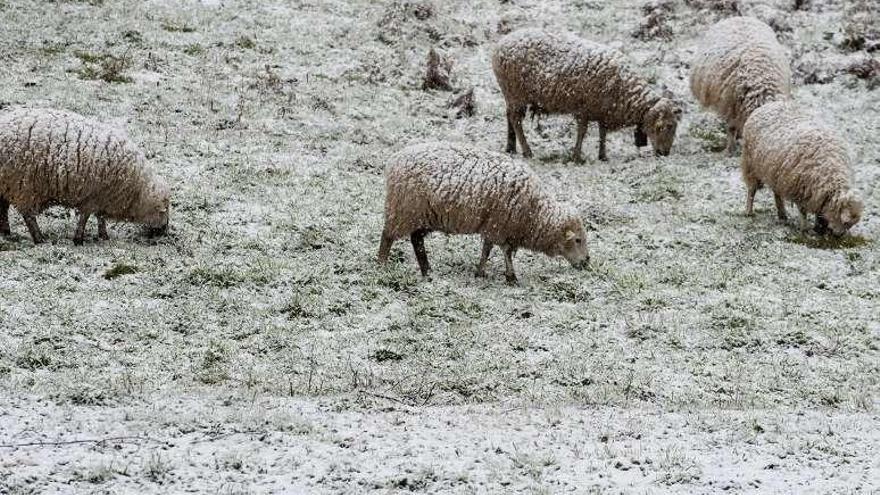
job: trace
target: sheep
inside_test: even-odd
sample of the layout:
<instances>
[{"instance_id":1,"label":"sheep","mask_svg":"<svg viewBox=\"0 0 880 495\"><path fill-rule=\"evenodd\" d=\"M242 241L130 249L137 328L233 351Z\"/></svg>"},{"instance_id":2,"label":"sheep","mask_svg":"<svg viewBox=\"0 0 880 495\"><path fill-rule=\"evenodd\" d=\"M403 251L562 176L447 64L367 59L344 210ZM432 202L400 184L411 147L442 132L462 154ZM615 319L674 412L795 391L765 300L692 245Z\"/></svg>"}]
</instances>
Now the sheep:
<instances>
[{"instance_id":1,"label":"sheep","mask_svg":"<svg viewBox=\"0 0 880 495\"><path fill-rule=\"evenodd\" d=\"M749 115L762 105L771 101L791 98L791 72L789 60L783 47L779 44L773 31L768 25L753 17L733 17L718 22L709 28L702 39L692 64L690 83L691 92L701 105L716 112L727 124L727 149L730 156L734 155L738 138Z\"/></svg>"},{"instance_id":2,"label":"sheep","mask_svg":"<svg viewBox=\"0 0 880 495\"><path fill-rule=\"evenodd\" d=\"M583 223L573 209L555 200L530 169L503 154L474 149L466 145L433 142L410 146L393 156L386 168L385 222L378 255L379 263L385 264L393 242L409 235L421 273L427 277L430 267L424 245L424 237L435 230L449 234L480 234L483 240L482 253L475 272L478 277L484 277L486 263L493 247L498 244L504 251L507 283L514 284L518 281L513 268L513 257L519 248L566 258L575 268L584 269L590 262Z\"/></svg>"},{"instance_id":3,"label":"sheep","mask_svg":"<svg viewBox=\"0 0 880 495\"><path fill-rule=\"evenodd\" d=\"M144 155L124 133L71 112L49 109L16 108L0 113L0 232L9 235L8 206L14 206L22 216L34 243L39 244L45 240L34 217L49 206L60 205L76 209L78 213L74 244L82 244L89 215L95 214L98 219L98 237L108 239L105 218L142 223L156 231L164 231L168 226L170 194L168 185L147 167Z\"/></svg>"},{"instance_id":4,"label":"sheep","mask_svg":"<svg viewBox=\"0 0 880 495\"><path fill-rule=\"evenodd\" d=\"M635 125L636 146L645 146L649 137L656 155L669 155L682 110L669 98L652 89L646 80L634 71L621 53L603 45L585 40L571 34L556 34L534 29L522 29L507 35L498 42L492 57L493 70L506 102L508 130L507 153L515 153L518 139L524 157L531 157L532 153L523 132L522 121L528 109L554 114L573 114L577 124L577 134L573 154L574 161L582 162L581 149L589 122L596 121L599 125L599 160L606 161L606 132Z\"/></svg>"},{"instance_id":5,"label":"sheep","mask_svg":"<svg viewBox=\"0 0 880 495\"><path fill-rule=\"evenodd\" d=\"M840 236L861 219L863 204L853 186L849 157L843 142L830 130L821 125L791 101L779 101L765 104L753 112L743 128L743 151L741 161L742 176L747 187L746 214L752 216L754 197L757 190L765 184L773 190L779 220L786 220L785 200L793 202L799 207L802 228L807 229L807 213L815 213L817 218L816 229L821 234L829 226L834 235Z\"/></svg>"}]
</instances>

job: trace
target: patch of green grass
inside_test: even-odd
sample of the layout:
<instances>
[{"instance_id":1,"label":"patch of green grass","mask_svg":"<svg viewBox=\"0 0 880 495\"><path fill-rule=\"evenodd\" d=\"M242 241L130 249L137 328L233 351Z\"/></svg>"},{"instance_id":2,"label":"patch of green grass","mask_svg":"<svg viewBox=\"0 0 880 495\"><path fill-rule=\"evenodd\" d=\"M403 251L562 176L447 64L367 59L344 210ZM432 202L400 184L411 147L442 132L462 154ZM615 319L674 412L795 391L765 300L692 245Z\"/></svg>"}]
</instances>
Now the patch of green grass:
<instances>
[{"instance_id":1,"label":"patch of green grass","mask_svg":"<svg viewBox=\"0 0 880 495\"><path fill-rule=\"evenodd\" d=\"M26 348L23 353L16 357L15 364L20 367L31 371L43 368L47 368L51 366L53 362L53 359L46 349L39 346L32 346Z\"/></svg>"},{"instance_id":2,"label":"patch of green grass","mask_svg":"<svg viewBox=\"0 0 880 495\"><path fill-rule=\"evenodd\" d=\"M112 267L105 272L103 276L106 280L111 280L123 275L133 274L139 271L136 266L130 265L123 263L118 263Z\"/></svg>"},{"instance_id":3,"label":"patch of green grass","mask_svg":"<svg viewBox=\"0 0 880 495\"><path fill-rule=\"evenodd\" d=\"M228 373L225 368L227 360L227 350L219 343L215 341L211 341L202 357L200 367L196 373L196 377L201 383L208 384L213 384L220 383L229 378Z\"/></svg>"},{"instance_id":4,"label":"patch of green grass","mask_svg":"<svg viewBox=\"0 0 880 495\"><path fill-rule=\"evenodd\" d=\"M139 31L135 30L128 30L122 33L122 38L126 41L130 43L141 43L143 40L143 36Z\"/></svg>"},{"instance_id":5,"label":"patch of green grass","mask_svg":"<svg viewBox=\"0 0 880 495\"><path fill-rule=\"evenodd\" d=\"M190 272L186 279L193 285L208 285L223 288L229 288L241 283L241 278L237 272L229 268L223 268L217 269L209 267L197 267Z\"/></svg>"},{"instance_id":6,"label":"patch of green grass","mask_svg":"<svg viewBox=\"0 0 880 495\"><path fill-rule=\"evenodd\" d=\"M192 43L194 44L187 45L183 50L184 53L191 56L197 56L205 53L205 49L201 44L197 43Z\"/></svg>"},{"instance_id":7,"label":"patch of green grass","mask_svg":"<svg viewBox=\"0 0 880 495\"><path fill-rule=\"evenodd\" d=\"M80 50L74 51L74 56L78 58L85 63L98 63L102 61L107 55L106 54L96 53Z\"/></svg>"},{"instance_id":8,"label":"patch of green grass","mask_svg":"<svg viewBox=\"0 0 880 495\"><path fill-rule=\"evenodd\" d=\"M236 39L234 43L236 47L244 49L254 49L256 46L256 42L251 38L247 36L241 36Z\"/></svg>"},{"instance_id":9,"label":"patch of green grass","mask_svg":"<svg viewBox=\"0 0 880 495\"><path fill-rule=\"evenodd\" d=\"M88 383L76 382L71 387L65 394L67 399L74 405L95 406L105 405L109 398L104 391Z\"/></svg>"},{"instance_id":10,"label":"patch of green grass","mask_svg":"<svg viewBox=\"0 0 880 495\"><path fill-rule=\"evenodd\" d=\"M63 52L66 49L67 45L63 43L51 42L44 40L39 50L40 53L45 56L53 56Z\"/></svg>"},{"instance_id":11,"label":"patch of green grass","mask_svg":"<svg viewBox=\"0 0 880 495\"><path fill-rule=\"evenodd\" d=\"M311 318L319 316L320 312L316 306L315 302L309 297L299 294L294 294L290 301L281 311L284 314L286 314L288 319L293 320L305 318Z\"/></svg>"},{"instance_id":12,"label":"patch of green grass","mask_svg":"<svg viewBox=\"0 0 880 495\"><path fill-rule=\"evenodd\" d=\"M808 335L802 330L796 329L778 337L775 342L779 345L785 347L805 347L815 343L814 339Z\"/></svg>"},{"instance_id":13,"label":"patch of green grass","mask_svg":"<svg viewBox=\"0 0 880 495\"><path fill-rule=\"evenodd\" d=\"M653 179L642 184L634 194L633 198L635 202L642 203L659 202L667 199L680 200L684 195L682 191L683 186L679 178L666 174L659 174Z\"/></svg>"},{"instance_id":14,"label":"patch of green grass","mask_svg":"<svg viewBox=\"0 0 880 495\"><path fill-rule=\"evenodd\" d=\"M554 281L548 281L546 291L549 297L560 302L568 302L573 303L586 301L590 300L591 295L585 286L573 280L558 280Z\"/></svg>"},{"instance_id":15,"label":"patch of green grass","mask_svg":"<svg viewBox=\"0 0 880 495\"><path fill-rule=\"evenodd\" d=\"M811 235L801 232L789 235L784 239L788 242L802 245L810 248L827 250L859 248L870 244L871 240L865 237L857 235L847 235L840 237L830 236L817 236Z\"/></svg>"},{"instance_id":16,"label":"patch of green grass","mask_svg":"<svg viewBox=\"0 0 880 495\"><path fill-rule=\"evenodd\" d=\"M165 481L165 477L173 470L171 464L162 458L161 454L153 452L144 464L142 472L147 479L157 484L161 484Z\"/></svg>"},{"instance_id":17,"label":"patch of green grass","mask_svg":"<svg viewBox=\"0 0 880 495\"><path fill-rule=\"evenodd\" d=\"M701 142L701 146L704 150L712 152L719 152L724 151L727 147L727 137L726 130L722 128L708 128L699 126L695 124L689 128L689 134L693 137Z\"/></svg>"},{"instance_id":18,"label":"patch of green grass","mask_svg":"<svg viewBox=\"0 0 880 495\"><path fill-rule=\"evenodd\" d=\"M189 33L194 32L197 30L190 25L184 22L182 23L175 21L166 21L161 24L162 29L168 32L176 32Z\"/></svg>"},{"instance_id":19,"label":"patch of green grass","mask_svg":"<svg viewBox=\"0 0 880 495\"><path fill-rule=\"evenodd\" d=\"M408 265L389 263L387 265L379 267L378 275L376 281L377 284L395 291L404 291L412 289L418 285L421 279L418 273L418 267L414 268Z\"/></svg>"},{"instance_id":20,"label":"patch of green grass","mask_svg":"<svg viewBox=\"0 0 880 495\"><path fill-rule=\"evenodd\" d=\"M371 353L370 358L377 362L394 361L399 361L403 359L403 355L385 348L381 348Z\"/></svg>"},{"instance_id":21,"label":"patch of green grass","mask_svg":"<svg viewBox=\"0 0 880 495\"><path fill-rule=\"evenodd\" d=\"M102 80L109 83L128 83L133 80L123 72L132 67L132 61L127 52L120 56L107 53L96 53L81 51L77 51L74 55L82 61L82 66L72 71L82 79L87 80Z\"/></svg>"},{"instance_id":22,"label":"patch of green grass","mask_svg":"<svg viewBox=\"0 0 880 495\"><path fill-rule=\"evenodd\" d=\"M79 471L74 471L74 479L94 484L98 484L106 482L114 478L116 474L110 465L101 465L83 472Z\"/></svg>"}]
</instances>

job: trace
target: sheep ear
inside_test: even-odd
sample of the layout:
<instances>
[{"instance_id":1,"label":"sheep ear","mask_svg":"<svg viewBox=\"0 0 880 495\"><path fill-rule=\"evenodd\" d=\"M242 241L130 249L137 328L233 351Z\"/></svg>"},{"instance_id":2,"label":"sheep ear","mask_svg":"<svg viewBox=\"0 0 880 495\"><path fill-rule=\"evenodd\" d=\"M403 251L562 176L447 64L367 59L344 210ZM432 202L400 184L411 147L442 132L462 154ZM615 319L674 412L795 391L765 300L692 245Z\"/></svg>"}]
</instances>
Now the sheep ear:
<instances>
[{"instance_id":1,"label":"sheep ear","mask_svg":"<svg viewBox=\"0 0 880 495\"><path fill-rule=\"evenodd\" d=\"M576 234L572 231L570 230L566 232L566 240L571 241L569 240L573 240L576 236Z\"/></svg>"}]
</instances>

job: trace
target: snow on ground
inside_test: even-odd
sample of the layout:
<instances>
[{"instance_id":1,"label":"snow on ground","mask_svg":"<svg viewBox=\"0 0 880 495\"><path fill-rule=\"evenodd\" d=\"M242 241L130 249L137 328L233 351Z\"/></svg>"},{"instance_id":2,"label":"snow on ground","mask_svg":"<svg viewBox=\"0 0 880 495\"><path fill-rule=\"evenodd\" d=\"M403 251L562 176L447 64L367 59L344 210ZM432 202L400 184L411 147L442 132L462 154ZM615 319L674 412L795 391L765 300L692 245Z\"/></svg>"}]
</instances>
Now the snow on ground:
<instances>
[{"instance_id":1,"label":"snow on ground","mask_svg":"<svg viewBox=\"0 0 880 495\"><path fill-rule=\"evenodd\" d=\"M740 1L741 10L770 22L793 55L798 99L821 113L850 143L867 213L848 241L835 246L776 222L769 192L759 192L756 217L747 219L737 160L711 150L725 139L719 121L696 106L686 86L694 38L732 2L672 1L657 30L645 30L641 1L530 0L457 2L401 1L0 1L0 105L57 106L125 126L175 188L171 235L146 239L135 225L111 226L112 241L72 246L73 213L53 208L39 219L51 242L34 248L18 215L12 214L14 236L0 240L0 493L341 492L732 492L823 493L880 491L880 269L879 168L880 88L844 71L873 54L851 43L865 18L857 2L813 0L807 11L791 12L787 1ZM597 132L592 128L585 145L586 165L567 160L575 129L568 117L545 117L528 124L533 169L593 224L590 271L573 271L565 262L523 252L516 260L521 286L505 286L497 252L487 279L473 279L480 244L477 238L432 236L426 246L435 271L430 281L421 280L407 242L396 245L388 268L373 263L381 228L383 159L412 140L449 139L502 150L506 139L503 103L489 65L490 48L504 30L527 26L569 30L622 49L651 77L674 92L687 107L672 156L662 159L636 152L629 131L611 134L607 162L596 162ZM460 120L447 105L454 93L421 91L423 64L432 45L452 59L455 93L474 87L478 113Z\"/></svg>"}]
</instances>

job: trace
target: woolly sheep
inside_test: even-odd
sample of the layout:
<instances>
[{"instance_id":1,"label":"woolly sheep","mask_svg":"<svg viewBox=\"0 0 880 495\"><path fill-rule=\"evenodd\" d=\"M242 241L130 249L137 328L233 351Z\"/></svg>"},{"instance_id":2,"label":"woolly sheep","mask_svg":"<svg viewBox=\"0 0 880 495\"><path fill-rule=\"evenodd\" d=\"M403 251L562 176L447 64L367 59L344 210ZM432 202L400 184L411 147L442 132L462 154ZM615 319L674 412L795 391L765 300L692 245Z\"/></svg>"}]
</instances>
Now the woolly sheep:
<instances>
[{"instance_id":1,"label":"woolly sheep","mask_svg":"<svg viewBox=\"0 0 880 495\"><path fill-rule=\"evenodd\" d=\"M672 100L662 96L650 87L647 81L633 70L622 54L605 46L585 40L571 34L556 34L533 29L517 30L501 39L495 49L492 60L495 75L506 101L508 129L507 153L515 153L518 139L525 158L532 155L521 126L527 109L554 114L573 114L577 123L577 135L572 157L581 162L581 149L589 122L596 121L599 125L599 160L606 160L606 132L635 125L636 146L645 146L649 137L656 155L668 156L672 146L681 110Z\"/></svg>"},{"instance_id":2,"label":"woolly sheep","mask_svg":"<svg viewBox=\"0 0 880 495\"><path fill-rule=\"evenodd\" d=\"M476 276L485 276L485 266L493 246L497 245L504 249L507 281L512 284L516 282L512 259L519 247L565 258L576 268L586 268L589 258L584 225L574 210L556 201L529 169L502 154L478 150L463 145L444 143L426 143L408 147L392 157L386 171L385 221L378 257L380 263L385 263L393 242L406 236L410 237L422 275L426 277L430 269L424 245L424 236L433 231L455 234L481 234L483 239L482 253L476 272Z\"/></svg>"},{"instance_id":3,"label":"woolly sheep","mask_svg":"<svg viewBox=\"0 0 880 495\"><path fill-rule=\"evenodd\" d=\"M862 203L853 187L848 154L843 143L834 133L819 124L790 101L767 103L753 112L743 128L743 151L741 165L743 178L747 188L746 215L752 215L755 191L765 184L773 190L779 220L784 220L786 216L784 201L793 201L799 208L802 228L807 228L807 213L817 214L817 231L822 232L827 224L835 235L841 235L860 220L863 208Z\"/></svg>"},{"instance_id":4,"label":"woolly sheep","mask_svg":"<svg viewBox=\"0 0 880 495\"><path fill-rule=\"evenodd\" d=\"M733 17L721 21L711 26L702 39L692 65L690 80L691 91L701 105L714 111L725 121L728 129L728 152L731 156L735 151L737 138L741 133L742 127L751 113L767 102L789 98L791 93L791 69L785 50L778 42L773 31L768 25L753 17Z\"/></svg>"},{"instance_id":5,"label":"woolly sheep","mask_svg":"<svg viewBox=\"0 0 880 495\"><path fill-rule=\"evenodd\" d=\"M156 230L165 230L169 217L169 189L165 182L147 168L143 154L123 133L74 113L59 110L19 108L0 113L0 233L9 234L8 207L13 205L22 216L34 243L41 243L44 238L37 224L35 216L51 205L60 205L76 209L78 213L74 243L82 244L88 216L95 214L98 218L99 238L107 239L105 218L142 223Z\"/></svg>"}]
</instances>

